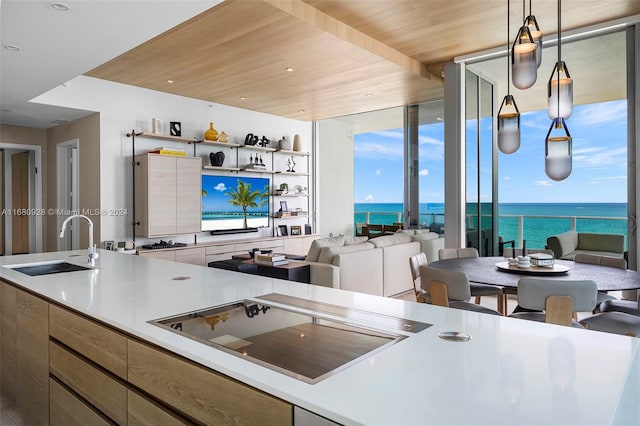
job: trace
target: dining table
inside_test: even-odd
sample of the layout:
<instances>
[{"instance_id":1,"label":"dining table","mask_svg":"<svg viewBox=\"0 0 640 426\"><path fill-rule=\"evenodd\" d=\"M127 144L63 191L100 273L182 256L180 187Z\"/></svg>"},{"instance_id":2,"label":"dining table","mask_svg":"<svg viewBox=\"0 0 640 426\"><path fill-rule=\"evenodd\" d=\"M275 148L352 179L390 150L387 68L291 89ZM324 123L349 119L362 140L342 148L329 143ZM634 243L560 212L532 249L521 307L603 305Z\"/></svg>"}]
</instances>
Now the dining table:
<instances>
[{"instance_id":1,"label":"dining table","mask_svg":"<svg viewBox=\"0 0 640 426\"><path fill-rule=\"evenodd\" d=\"M557 259L554 262L554 269L547 267L533 267L528 268L508 267L507 258L500 256L496 257L456 258L436 261L429 263L429 266L440 269L465 272L470 282L484 284L496 285L503 288L504 298L499 304L500 310L506 311L506 294L517 294L518 281L523 277L532 276L543 279L564 280L593 280L597 285L598 291L606 292L611 291L632 290L640 288L640 273L634 270L611 267L594 264L573 262L574 261ZM500 306L504 302L504 307Z\"/></svg>"}]
</instances>

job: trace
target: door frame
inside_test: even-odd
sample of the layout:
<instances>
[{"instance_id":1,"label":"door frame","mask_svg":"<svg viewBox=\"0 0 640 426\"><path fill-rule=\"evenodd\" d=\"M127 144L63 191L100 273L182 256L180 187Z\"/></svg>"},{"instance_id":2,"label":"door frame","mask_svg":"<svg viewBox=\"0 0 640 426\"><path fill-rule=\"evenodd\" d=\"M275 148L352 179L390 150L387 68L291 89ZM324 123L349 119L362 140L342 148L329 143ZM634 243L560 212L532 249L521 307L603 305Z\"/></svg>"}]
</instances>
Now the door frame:
<instances>
[{"instance_id":1,"label":"door frame","mask_svg":"<svg viewBox=\"0 0 640 426\"><path fill-rule=\"evenodd\" d=\"M30 176L34 176L34 201L35 205L30 207L34 212L34 228L30 227L30 252L35 253L41 253L43 245L43 214L39 214L43 211L42 194L42 147L38 145L24 144L6 143L0 142L0 148L5 149L15 149L34 152L34 160L35 174ZM3 221L5 229L4 236L5 242L4 246L5 250L5 255L11 255L11 248L6 236L10 235L6 231L9 227L10 215L4 215ZM6 187L6 179L4 179L3 192ZM11 170L5 168L4 172L7 173Z\"/></svg>"},{"instance_id":2,"label":"door frame","mask_svg":"<svg viewBox=\"0 0 640 426\"><path fill-rule=\"evenodd\" d=\"M79 211L79 152L80 148L79 143L79 138L64 141L56 144L56 188L58 213L56 217L56 229L61 229L62 223L71 213L68 215L61 214L62 210L75 211ZM59 251L79 249L79 235L77 222L69 222L69 229L62 237L58 239L57 248ZM67 167L69 158L71 158L72 165L71 170L71 176L69 176L69 168ZM71 194L71 200L68 204L67 189L70 189ZM69 152L75 149L75 153L69 157ZM70 182L70 188L66 185Z\"/></svg>"}]
</instances>

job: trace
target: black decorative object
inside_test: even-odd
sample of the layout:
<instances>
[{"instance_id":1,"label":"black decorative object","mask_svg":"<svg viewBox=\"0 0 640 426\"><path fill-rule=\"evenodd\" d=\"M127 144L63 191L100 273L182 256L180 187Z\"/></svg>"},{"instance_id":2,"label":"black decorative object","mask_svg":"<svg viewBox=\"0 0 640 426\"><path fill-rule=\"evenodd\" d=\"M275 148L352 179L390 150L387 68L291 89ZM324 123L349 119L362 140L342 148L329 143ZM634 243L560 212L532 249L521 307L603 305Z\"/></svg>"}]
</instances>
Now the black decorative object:
<instances>
[{"instance_id":1,"label":"black decorative object","mask_svg":"<svg viewBox=\"0 0 640 426\"><path fill-rule=\"evenodd\" d=\"M304 225L305 229L305 235L311 235L312 233L312 229L310 224L306 224Z\"/></svg>"},{"instance_id":2,"label":"black decorative object","mask_svg":"<svg viewBox=\"0 0 640 426\"><path fill-rule=\"evenodd\" d=\"M278 225L278 229L279 229L282 236L288 236L288 230L287 225Z\"/></svg>"},{"instance_id":3,"label":"black decorative object","mask_svg":"<svg viewBox=\"0 0 640 426\"><path fill-rule=\"evenodd\" d=\"M245 138L244 145L252 146L253 144L254 146L257 141L257 137L256 135L254 140L254 136L252 133L248 133Z\"/></svg>"},{"instance_id":4,"label":"black decorative object","mask_svg":"<svg viewBox=\"0 0 640 426\"><path fill-rule=\"evenodd\" d=\"M172 122L174 121L170 122L170 135L173 136L181 136L181 122Z\"/></svg>"},{"instance_id":5,"label":"black decorative object","mask_svg":"<svg viewBox=\"0 0 640 426\"><path fill-rule=\"evenodd\" d=\"M270 140L268 139L263 135L258 144L259 144L259 146L263 147L263 148L268 146L270 144Z\"/></svg>"},{"instance_id":6,"label":"black decorative object","mask_svg":"<svg viewBox=\"0 0 640 426\"><path fill-rule=\"evenodd\" d=\"M209 155L211 163L211 165L215 167L219 167L222 166L225 158L225 156L224 152L220 151L218 152L211 152Z\"/></svg>"}]
</instances>

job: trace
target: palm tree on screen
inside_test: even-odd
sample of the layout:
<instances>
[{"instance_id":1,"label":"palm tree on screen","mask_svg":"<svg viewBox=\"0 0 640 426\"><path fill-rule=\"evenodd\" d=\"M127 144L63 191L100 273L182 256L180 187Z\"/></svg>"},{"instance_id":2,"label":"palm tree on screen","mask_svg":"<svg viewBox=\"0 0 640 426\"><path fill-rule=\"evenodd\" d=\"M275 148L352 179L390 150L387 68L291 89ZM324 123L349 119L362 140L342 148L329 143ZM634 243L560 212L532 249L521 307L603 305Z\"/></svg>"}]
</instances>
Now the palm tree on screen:
<instances>
[{"instance_id":1,"label":"palm tree on screen","mask_svg":"<svg viewBox=\"0 0 640 426\"><path fill-rule=\"evenodd\" d=\"M252 192L250 183L246 183L238 179L238 184L237 188L232 188L224 193L229 197L228 203L233 205L242 207L243 213L243 227L248 229L247 220L247 209L250 207L262 207L268 200L268 192L261 192L257 190L253 191ZM268 191L268 186L264 190Z\"/></svg>"}]
</instances>

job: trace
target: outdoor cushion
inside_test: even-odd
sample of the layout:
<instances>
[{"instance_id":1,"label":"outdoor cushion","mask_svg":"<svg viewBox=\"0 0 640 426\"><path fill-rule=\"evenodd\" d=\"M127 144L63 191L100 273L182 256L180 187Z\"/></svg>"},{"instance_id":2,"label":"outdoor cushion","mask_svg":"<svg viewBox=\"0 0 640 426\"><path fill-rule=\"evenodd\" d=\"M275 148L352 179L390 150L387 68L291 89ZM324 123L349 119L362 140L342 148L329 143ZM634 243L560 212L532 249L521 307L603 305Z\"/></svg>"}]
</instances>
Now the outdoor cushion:
<instances>
[{"instance_id":1,"label":"outdoor cushion","mask_svg":"<svg viewBox=\"0 0 640 426\"><path fill-rule=\"evenodd\" d=\"M582 233L578 233L578 243L576 248L579 250L583 250L603 252L613 252L622 254L624 251L624 235L618 234L587 233Z\"/></svg>"},{"instance_id":2,"label":"outdoor cushion","mask_svg":"<svg viewBox=\"0 0 640 426\"><path fill-rule=\"evenodd\" d=\"M379 248L398 244L407 243L412 241L412 237L409 235L401 233L394 233L396 234L377 237L368 241L371 243L377 248Z\"/></svg>"},{"instance_id":3,"label":"outdoor cushion","mask_svg":"<svg viewBox=\"0 0 640 426\"><path fill-rule=\"evenodd\" d=\"M312 243L305 259L305 261L312 262L317 262L322 248L327 247L343 246L345 241L344 235L339 235L341 236L323 238L314 240Z\"/></svg>"},{"instance_id":4,"label":"outdoor cushion","mask_svg":"<svg viewBox=\"0 0 640 426\"><path fill-rule=\"evenodd\" d=\"M340 254L372 249L374 248L373 244L366 242L368 243L345 245L343 246L325 247L321 249L317 262L320 263L326 263L330 264L333 263L334 257Z\"/></svg>"},{"instance_id":5,"label":"outdoor cushion","mask_svg":"<svg viewBox=\"0 0 640 426\"><path fill-rule=\"evenodd\" d=\"M578 234L575 230L572 230L556 235L547 238L547 247L553 251L556 258L560 258L565 255L574 251L578 244Z\"/></svg>"}]
</instances>

